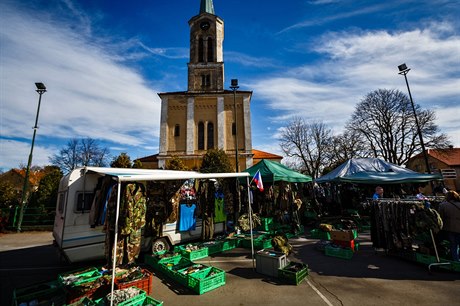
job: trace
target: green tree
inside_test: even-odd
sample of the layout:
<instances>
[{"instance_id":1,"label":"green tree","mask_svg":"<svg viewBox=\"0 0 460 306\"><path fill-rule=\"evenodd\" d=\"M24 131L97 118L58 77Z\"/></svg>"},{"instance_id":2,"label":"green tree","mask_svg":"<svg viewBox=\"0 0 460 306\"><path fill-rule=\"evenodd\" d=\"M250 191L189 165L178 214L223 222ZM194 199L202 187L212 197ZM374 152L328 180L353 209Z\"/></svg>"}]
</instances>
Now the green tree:
<instances>
[{"instance_id":1,"label":"green tree","mask_svg":"<svg viewBox=\"0 0 460 306\"><path fill-rule=\"evenodd\" d=\"M39 183L37 191L35 193L36 202L37 206L44 208L50 208L54 209L56 205L57 199L58 190L60 181L62 177L62 173L58 167L54 166L46 166L43 170L44 174Z\"/></svg>"},{"instance_id":2,"label":"green tree","mask_svg":"<svg viewBox=\"0 0 460 306\"><path fill-rule=\"evenodd\" d=\"M142 162L138 159L137 159L135 160L134 161L132 167L132 168L141 169L143 168L143 166Z\"/></svg>"},{"instance_id":3,"label":"green tree","mask_svg":"<svg viewBox=\"0 0 460 306\"><path fill-rule=\"evenodd\" d=\"M182 159L177 156L174 156L167 162L166 167L167 170L181 170L186 171L190 170L188 168L184 163Z\"/></svg>"},{"instance_id":4,"label":"green tree","mask_svg":"<svg viewBox=\"0 0 460 306\"><path fill-rule=\"evenodd\" d=\"M20 202L21 195L20 194L14 187L10 182L3 180L1 181L0 182L0 208L1 210L8 209L9 207L18 205Z\"/></svg>"},{"instance_id":5,"label":"green tree","mask_svg":"<svg viewBox=\"0 0 460 306\"><path fill-rule=\"evenodd\" d=\"M234 172L232 165L228 156L223 150L212 149L207 151L207 153L203 156L203 160L201 165L200 172L205 173L219 173Z\"/></svg>"},{"instance_id":6,"label":"green tree","mask_svg":"<svg viewBox=\"0 0 460 306\"><path fill-rule=\"evenodd\" d=\"M121 153L121 154L113 159L110 165L111 167L118 168L132 168L133 165L130 158L128 154L124 152Z\"/></svg>"}]
</instances>

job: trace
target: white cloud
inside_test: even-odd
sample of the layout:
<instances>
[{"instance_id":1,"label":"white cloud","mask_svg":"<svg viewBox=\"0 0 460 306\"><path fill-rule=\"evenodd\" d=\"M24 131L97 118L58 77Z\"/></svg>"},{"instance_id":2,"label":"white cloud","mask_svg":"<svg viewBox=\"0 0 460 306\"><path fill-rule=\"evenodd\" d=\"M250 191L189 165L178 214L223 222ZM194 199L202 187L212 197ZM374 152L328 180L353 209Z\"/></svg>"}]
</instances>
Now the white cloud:
<instances>
[{"instance_id":1,"label":"white cloud","mask_svg":"<svg viewBox=\"0 0 460 306\"><path fill-rule=\"evenodd\" d=\"M0 139L0 170L7 171L13 167L17 168L20 166L26 166L27 164L31 148L31 143L27 143L13 140ZM51 156L57 152L55 148L50 147L46 147L35 145L32 156L32 166L44 166L49 164L48 156Z\"/></svg>"},{"instance_id":2,"label":"white cloud","mask_svg":"<svg viewBox=\"0 0 460 306\"><path fill-rule=\"evenodd\" d=\"M427 28L392 33L387 31L329 33L322 36L313 47L316 52L327 57L313 65L309 64L285 71L281 77L258 80L252 86L259 97L265 100L267 106L272 109L272 121L278 124L283 124L293 116L301 116L308 120L320 120L326 123L335 131L340 131L353 112L356 105L367 93L380 88L397 89L407 94L407 89L404 77L398 74L397 66L405 61L411 70L408 75L411 92L415 102L425 108L434 109L438 115L437 123L442 132L448 133L456 146L460 146L459 132L460 128L460 105L459 101L460 91L460 64L459 60L460 48L460 38L449 24L445 23L430 23Z\"/></svg>"},{"instance_id":3,"label":"white cloud","mask_svg":"<svg viewBox=\"0 0 460 306\"><path fill-rule=\"evenodd\" d=\"M125 55L113 53L113 44L100 45L87 36L90 28L88 20L81 14L77 18L84 21L84 28L89 29L84 33L76 32L66 26L55 21L42 22L40 16L17 10L12 6L1 5L2 19L0 29L0 43L2 47L0 83L1 89L1 102L0 134L4 137L19 139L30 139L30 128L34 123L37 107L38 96L35 92L34 82L44 82L48 90L42 97L39 119L40 135L65 139L90 137L104 141L131 146L140 146L151 145L150 139L154 137L153 132L159 128L160 101L154 88L144 80L140 73L121 64L120 58ZM11 145L4 145L0 159L3 161L13 155L7 150L13 150L13 145L20 145L20 142L11 142ZM46 150L37 150L37 158L43 153L50 153Z\"/></svg>"}]
</instances>

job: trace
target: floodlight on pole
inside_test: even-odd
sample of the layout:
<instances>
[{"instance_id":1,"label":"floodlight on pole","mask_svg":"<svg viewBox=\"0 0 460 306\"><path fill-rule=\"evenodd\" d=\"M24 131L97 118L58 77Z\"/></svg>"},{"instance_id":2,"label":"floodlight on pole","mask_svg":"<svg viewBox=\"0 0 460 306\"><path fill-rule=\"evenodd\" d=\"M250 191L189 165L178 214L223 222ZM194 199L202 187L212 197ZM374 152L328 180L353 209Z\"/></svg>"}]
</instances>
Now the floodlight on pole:
<instances>
[{"instance_id":1,"label":"floodlight on pole","mask_svg":"<svg viewBox=\"0 0 460 306\"><path fill-rule=\"evenodd\" d=\"M402 64L398 66L399 72L398 74L404 75L408 91L411 104L416 125L417 131L419 138L425 163L426 171L429 175L431 173L428 158L427 152L426 152L422 134L417 116L416 111L412 97L407 77L407 75L410 70L404 62L403 64Z\"/></svg>"},{"instance_id":2,"label":"floodlight on pole","mask_svg":"<svg viewBox=\"0 0 460 306\"><path fill-rule=\"evenodd\" d=\"M46 86L41 82L35 82L36 91L39 95L38 107L37 109L33 134L31 146L31 150L29 155L28 162L25 174L22 195L20 211L18 223L17 227L17 231L20 232L24 214L24 210L27 204L27 199L29 180L30 169L32 161L33 152L36 133L38 128L38 121L42 94L47 91Z\"/></svg>"}]
</instances>

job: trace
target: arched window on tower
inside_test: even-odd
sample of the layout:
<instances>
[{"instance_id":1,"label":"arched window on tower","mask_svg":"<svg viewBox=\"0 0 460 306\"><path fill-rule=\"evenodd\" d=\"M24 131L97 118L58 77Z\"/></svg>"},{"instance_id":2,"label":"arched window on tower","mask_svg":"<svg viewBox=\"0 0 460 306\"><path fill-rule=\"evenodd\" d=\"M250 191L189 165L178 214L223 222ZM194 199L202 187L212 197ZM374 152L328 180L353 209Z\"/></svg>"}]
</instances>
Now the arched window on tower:
<instances>
[{"instance_id":1,"label":"arched window on tower","mask_svg":"<svg viewBox=\"0 0 460 306\"><path fill-rule=\"evenodd\" d=\"M207 43L207 61L210 62L214 62L214 48L213 39L210 37L209 36Z\"/></svg>"},{"instance_id":2,"label":"arched window on tower","mask_svg":"<svg viewBox=\"0 0 460 306\"><path fill-rule=\"evenodd\" d=\"M198 125L198 150L204 150L204 139L205 141L204 134L204 124L203 122L199 122Z\"/></svg>"},{"instance_id":3,"label":"arched window on tower","mask_svg":"<svg viewBox=\"0 0 460 306\"><path fill-rule=\"evenodd\" d=\"M204 62L204 42L205 42L201 36L198 41L198 62Z\"/></svg>"},{"instance_id":4,"label":"arched window on tower","mask_svg":"<svg viewBox=\"0 0 460 306\"><path fill-rule=\"evenodd\" d=\"M213 149L214 147L214 126L212 122L209 122L207 126L207 149Z\"/></svg>"},{"instance_id":5,"label":"arched window on tower","mask_svg":"<svg viewBox=\"0 0 460 306\"><path fill-rule=\"evenodd\" d=\"M178 124L176 124L174 130L174 136L176 137L180 136L180 125Z\"/></svg>"}]
</instances>

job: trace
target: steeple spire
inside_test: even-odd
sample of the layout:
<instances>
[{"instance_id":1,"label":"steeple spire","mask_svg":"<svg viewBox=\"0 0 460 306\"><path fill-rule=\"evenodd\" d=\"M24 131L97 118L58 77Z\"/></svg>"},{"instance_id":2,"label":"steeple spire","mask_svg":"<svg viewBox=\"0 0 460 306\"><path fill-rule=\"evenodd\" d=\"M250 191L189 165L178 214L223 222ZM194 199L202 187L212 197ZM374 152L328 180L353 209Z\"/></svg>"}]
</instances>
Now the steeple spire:
<instances>
[{"instance_id":1,"label":"steeple spire","mask_svg":"<svg viewBox=\"0 0 460 306\"><path fill-rule=\"evenodd\" d=\"M214 9L213 2L212 0L201 0L200 9L200 14L204 13L208 13L214 15L215 15Z\"/></svg>"}]
</instances>

